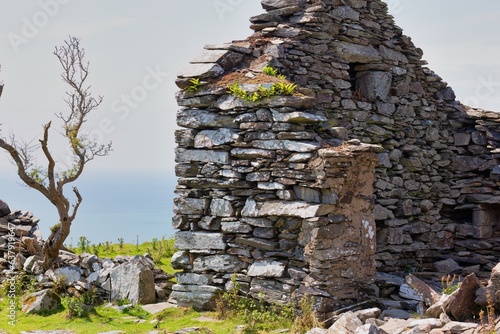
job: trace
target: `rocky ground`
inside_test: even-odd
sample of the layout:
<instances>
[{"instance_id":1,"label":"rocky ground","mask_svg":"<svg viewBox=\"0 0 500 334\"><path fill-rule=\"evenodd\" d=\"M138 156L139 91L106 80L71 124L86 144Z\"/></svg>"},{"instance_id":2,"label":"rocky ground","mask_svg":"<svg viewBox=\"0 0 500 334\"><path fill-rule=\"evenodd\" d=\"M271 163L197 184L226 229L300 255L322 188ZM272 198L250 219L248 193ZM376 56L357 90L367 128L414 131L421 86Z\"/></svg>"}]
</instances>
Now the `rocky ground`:
<instances>
[{"instance_id":1,"label":"rocky ground","mask_svg":"<svg viewBox=\"0 0 500 334\"><path fill-rule=\"evenodd\" d=\"M376 297L329 314L328 329L313 328L308 334L336 333L355 334L397 334L402 333L463 334L491 334L500 331L500 318L488 320L488 311L500 310L500 263L493 267L489 275L484 271L485 265L480 272L477 265L461 266L472 262L449 258L434 263L434 270L410 274L396 273L378 273L370 294ZM36 301L54 297L50 290L62 276L69 290L78 293L95 287L104 298L127 299L134 303L145 304L146 311L154 313L166 307L176 307L168 302L173 284L173 276L157 269L149 256L119 256L114 259L103 259L91 254L76 255L62 250L61 255L64 265L58 268L45 271L41 267L39 251L43 243L37 226L38 220L31 213L18 210L11 212L7 205L0 200L0 263L3 267L3 278L10 271L27 273L34 276L41 288L28 303L23 304L23 312L36 313L43 309ZM199 333L202 329L194 327L180 330L175 333ZM9 261L9 245L15 245L15 261ZM48 333L61 334L72 333L67 331L32 331L24 333ZM463 257L473 258L482 256L463 253ZM480 309L486 310L486 314L480 316ZM447 289L450 294L443 294ZM162 333L153 331L149 333Z\"/></svg>"}]
</instances>

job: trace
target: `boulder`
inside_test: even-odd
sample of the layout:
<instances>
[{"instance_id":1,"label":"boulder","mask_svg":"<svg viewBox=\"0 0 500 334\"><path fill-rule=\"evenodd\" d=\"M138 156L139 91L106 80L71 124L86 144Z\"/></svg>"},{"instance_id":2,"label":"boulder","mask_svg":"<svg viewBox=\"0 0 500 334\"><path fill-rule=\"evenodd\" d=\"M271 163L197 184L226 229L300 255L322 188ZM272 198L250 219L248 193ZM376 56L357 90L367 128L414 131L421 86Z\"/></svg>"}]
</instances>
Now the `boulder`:
<instances>
[{"instance_id":1,"label":"boulder","mask_svg":"<svg viewBox=\"0 0 500 334\"><path fill-rule=\"evenodd\" d=\"M365 324L365 325L358 327L354 333L355 334L377 334L381 333L377 327L371 324Z\"/></svg>"},{"instance_id":2,"label":"boulder","mask_svg":"<svg viewBox=\"0 0 500 334\"><path fill-rule=\"evenodd\" d=\"M24 297L22 301L22 312L29 314L36 314L48 311L48 312L56 310L61 304L61 299L56 293L49 289L46 289L30 294Z\"/></svg>"},{"instance_id":3,"label":"boulder","mask_svg":"<svg viewBox=\"0 0 500 334\"><path fill-rule=\"evenodd\" d=\"M434 289L424 282L413 275L410 274L406 276L406 282L422 299L428 306L432 305L436 303L440 300L441 296Z\"/></svg>"},{"instance_id":4,"label":"boulder","mask_svg":"<svg viewBox=\"0 0 500 334\"><path fill-rule=\"evenodd\" d=\"M34 255L29 257L28 257L24 263L23 269L28 273L39 274L43 273L43 257L40 255Z\"/></svg>"},{"instance_id":5,"label":"boulder","mask_svg":"<svg viewBox=\"0 0 500 334\"><path fill-rule=\"evenodd\" d=\"M112 299L119 300L128 299L131 303L138 304L151 304L155 302L155 288L153 272L148 268L138 261L129 261L111 269L109 280L104 283L103 286L107 291L111 290L111 295Z\"/></svg>"},{"instance_id":6,"label":"boulder","mask_svg":"<svg viewBox=\"0 0 500 334\"><path fill-rule=\"evenodd\" d=\"M447 314L452 315L456 320L460 321L464 321L470 317L472 310L475 306L476 291L480 288L481 284L479 280L473 272L465 278L459 288L456 292L452 294L450 303L449 303L447 308L445 308Z\"/></svg>"},{"instance_id":7,"label":"boulder","mask_svg":"<svg viewBox=\"0 0 500 334\"><path fill-rule=\"evenodd\" d=\"M47 270L46 275L50 277L53 281L60 280L62 277L64 280L66 285L69 285L76 282L81 280L83 271L80 267L74 266L70 266L66 267L57 268L54 270Z\"/></svg>"},{"instance_id":8,"label":"boulder","mask_svg":"<svg viewBox=\"0 0 500 334\"><path fill-rule=\"evenodd\" d=\"M193 307L197 309L206 310L213 310L215 306L215 301L217 297L222 291L221 289L213 286L205 285L183 285L177 284L173 286L173 290L170 297L177 302L178 305L184 307Z\"/></svg>"},{"instance_id":9,"label":"boulder","mask_svg":"<svg viewBox=\"0 0 500 334\"><path fill-rule=\"evenodd\" d=\"M476 292L476 296L475 303L482 306L487 306L489 302L495 304L495 308L498 309L500 306L500 263L498 263L492 270L489 281L486 287L482 287Z\"/></svg>"},{"instance_id":10,"label":"boulder","mask_svg":"<svg viewBox=\"0 0 500 334\"><path fill-rule=\"evenodd\" d=\"M363 324L359 318L352 312L348 311L341 316L338 320L334 322L332 326L328 328L327 334L350 333L355 333L357 328L363 326Z\"/></svg>"}]
</instances>

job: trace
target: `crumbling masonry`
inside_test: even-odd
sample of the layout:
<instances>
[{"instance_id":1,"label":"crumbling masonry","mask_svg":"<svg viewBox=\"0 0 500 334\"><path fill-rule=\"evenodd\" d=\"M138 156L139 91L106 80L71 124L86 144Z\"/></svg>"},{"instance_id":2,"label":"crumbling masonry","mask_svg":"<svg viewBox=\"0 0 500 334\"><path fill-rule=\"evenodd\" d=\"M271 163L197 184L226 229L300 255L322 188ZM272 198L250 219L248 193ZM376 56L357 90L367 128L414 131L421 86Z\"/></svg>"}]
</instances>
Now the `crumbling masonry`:
<instances>
[{"instance_id":1,"label":"crumbling masonry","mask_svg":"<svg viewBox=\"0 0 500 334\"><path fill-rule=\"evenodd\" d=\"M177 123L182 129L176 131L176 173L179 178L176 192L174 224L178 250L172 262L180 270L172 295L180 304L206 308L213 306L213 296L230 285L233 274L243 290L253 296L263 294L268 301L287 302L306 293L315 297L318 310L324 314L368 295L376 272L423 268L434 261L449 256L462 263L486 266L495 262L499 246L500 217L499 114L469 109L456 101L454 91L424 64L422 53L394 23L385 3L379 0L262 0L265 13L250 19L254 34L245 40L221 45L210 45L180 73L176 82L179 87ZM298 86L293 95L277 95L251 101L228 94L228 85L236 83L241 90L251 93L263 86L269 88L277 79L261 72L266 65L274 68ZM201 80L202 86L193 87L192 78Z\"/></svg>"}]
</instances>

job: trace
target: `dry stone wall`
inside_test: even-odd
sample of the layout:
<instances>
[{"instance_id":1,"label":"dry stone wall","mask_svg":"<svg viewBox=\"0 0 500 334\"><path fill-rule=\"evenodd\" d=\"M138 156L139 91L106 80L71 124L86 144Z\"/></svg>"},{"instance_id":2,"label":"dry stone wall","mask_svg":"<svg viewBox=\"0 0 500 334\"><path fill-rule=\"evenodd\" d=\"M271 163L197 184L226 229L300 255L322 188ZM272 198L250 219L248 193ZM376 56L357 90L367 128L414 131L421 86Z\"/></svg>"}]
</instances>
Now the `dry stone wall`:
<instances>
[{"instance_id":1,"label":"dry stone wall","mask_svg":"<svg viewBox=\"0 0 500 334\"><path fill-rule=\"evenodd\" d=\"M183 129L176 131L176 173L179 178L173 223L177 230L177 246L181 251L174 257L174 264L182 270L172 295L181 303L209 308L212 295L229 284L234 272L241 286L253 296L263 293L272 300L285 302L304 292L317 296L325 313L343 302L358 298L376 271L388 271L424 267L439 259L450 257L462 263L487 266L497 261L500 202L498 161L500 134L498 114L464 107L456 99L453 90L425 65L423 54L393 21L384 2L377 0L262 0L265 13L250 19L254 34L245 40L221 45L207 45L202 53L180 72L176 82L179 87L177 123ZM279 95L253 101L242 99L228 93L228 84L234 84L251 95L261 87L271 87L277 79L262 73L265 66L271 66L299 86L292 96ZM192 78L201 79L202 85L192 90Z\"/></svg>"}]
</instances>

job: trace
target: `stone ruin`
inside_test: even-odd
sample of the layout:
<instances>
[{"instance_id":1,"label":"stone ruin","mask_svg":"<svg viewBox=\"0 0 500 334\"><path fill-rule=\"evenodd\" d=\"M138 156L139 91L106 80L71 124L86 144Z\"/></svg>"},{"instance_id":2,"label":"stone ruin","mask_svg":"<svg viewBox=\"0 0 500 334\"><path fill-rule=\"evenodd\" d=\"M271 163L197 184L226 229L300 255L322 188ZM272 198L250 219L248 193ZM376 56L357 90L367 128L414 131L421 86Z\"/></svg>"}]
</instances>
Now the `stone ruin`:
<instances>
[{"instance_id":1,"label":"stone ruin","mask_svg":"<svg viewBox=\"0 0 500 334\"><path fill-rule=\"evenodd\" d=\"M209 45L179 73L176 82L179 88L176 140L176 173L178 177L173 222L179 252L171 260L179 271L172 295L180 305L213 308L213 296L230 286L233 276L243 291L254 297L261 295L268 301L286 303L306 294L314 296L319 313L328 313L344 305L362 300L372 293L376 272L429 270L436 261L450 258L478 272L491 270L498 261L500 218L500 114L466 107L456 100L453 90L436 74L425 66L422 53L393 21L384 2L377 0L261 0L265 13L250 19L253 35L244 40L220 45ZM267 66L276 69L297 87L293 95L277 95L255 100L239 98L228 92L228 85L236 85L250 95L261 87L268 88L278 79L262 71ZM202 84L192 88L193 79L200 79Z\"/></svg>"}]
</instances>

